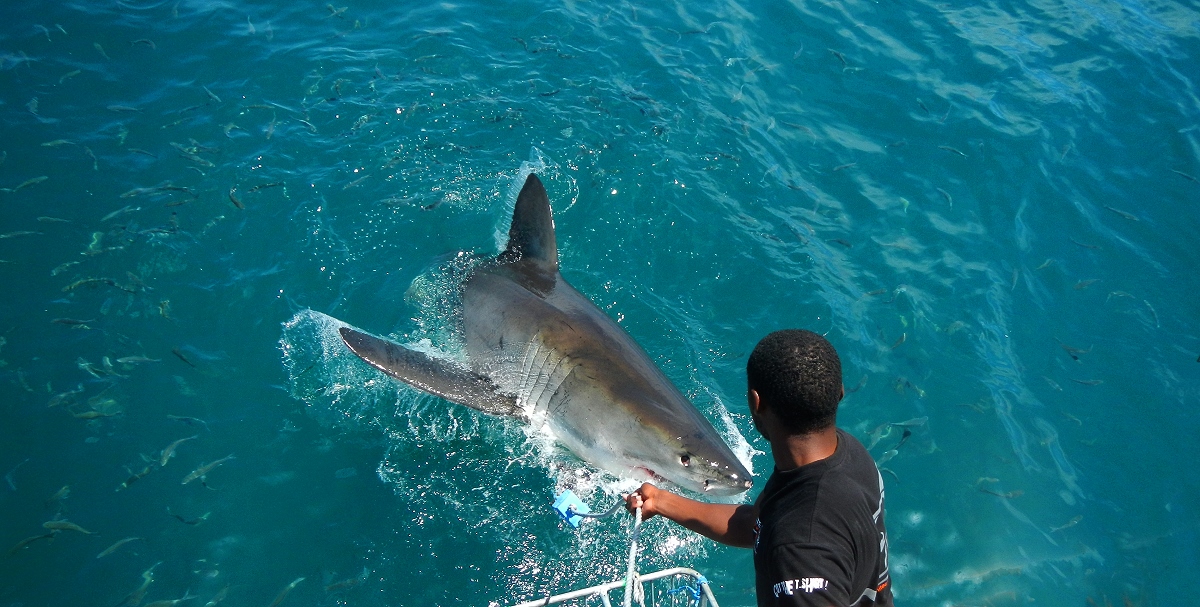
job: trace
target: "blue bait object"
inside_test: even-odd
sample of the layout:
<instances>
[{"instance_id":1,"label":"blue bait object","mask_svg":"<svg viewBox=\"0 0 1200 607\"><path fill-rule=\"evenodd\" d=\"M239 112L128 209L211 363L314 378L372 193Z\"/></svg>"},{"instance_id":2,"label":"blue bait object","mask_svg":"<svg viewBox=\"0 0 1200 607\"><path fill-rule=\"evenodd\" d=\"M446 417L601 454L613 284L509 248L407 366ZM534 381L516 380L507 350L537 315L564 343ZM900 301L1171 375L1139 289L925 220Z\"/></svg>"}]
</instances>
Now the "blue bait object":
<instances>
[{"instance_id":1,"label":"blue bait object","mask_svg":"<svg viewBox=\"0 0 1200 607\"><path fill-rule=\"evenodd\" d=\"M574 528L578 528L583 518L578 514L586 514L590 513L590 507L579 499L571 490L565 490L556 497L553 507L564 520Z\"/></svg>"}]
</instances>

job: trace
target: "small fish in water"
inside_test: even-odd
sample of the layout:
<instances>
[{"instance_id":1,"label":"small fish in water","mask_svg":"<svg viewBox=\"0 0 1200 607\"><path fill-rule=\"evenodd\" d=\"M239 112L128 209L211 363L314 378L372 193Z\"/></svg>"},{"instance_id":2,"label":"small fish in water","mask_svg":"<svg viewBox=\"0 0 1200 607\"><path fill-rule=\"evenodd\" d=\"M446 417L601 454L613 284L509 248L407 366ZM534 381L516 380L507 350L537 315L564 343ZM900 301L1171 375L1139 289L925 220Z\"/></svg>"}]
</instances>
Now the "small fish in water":
<instances>
[{"instance_id":1,"label":"small fish in water","mask_svg":"<svg viewBox=\"0 0 1200 607\"><path fill-rule=\"evenodd\" d=\"M1189 174L1175 169L1170 169L1175 173L1181 176L1186 179L1195 183L1200 183L1200 180L1193 176Z\"/></svg>"},{"instance_id":2,"label":"small fish in water","mask_svg":"<svg viewBox=\"0 0 1200 607\"><path fill-rule=\"evenodd\" d=\"M161 560L142 573L143 582L140 587L132 592L120 601L116 607L136 607L140 605L150 585L154 580L153 570L161 563Z\"/></svg>"},{"instance_id":3,"label":"small fish in water","mask_svg":"<svg viewBox=\"0 0 1200 607\"><path fill-rule=\"evenodd\" d=\"M1144 304L1150 312L1155 322L1156 329L1160 326L1159 320L1155 310L1148 300L1143 300Z\"/></svg>"},{"instance_id":4,"label":"small fish in water","mask_svg":"<svg viewBox=\"0 0 1200 607\"><path fill-rule=\"evenodd\" d=\"M1050 533L1055 533L1062 530L1072 527L1078 524L1082 519L1082 515L1077 515L1062 525L1050 529Z\"/></svg>"},{"instance_id":5,"label":"small fish in water","mask_svg":"<svg viewBox=\"0 0 1200 607\"><path fill-rule=\"evenodd\" d=\"M947 200L948 206L953 207L953 200L950 194L946 191L940 188L935 188L937 192L943 196Z\"/></svg>"},{"instance_id":6,"label":"small fish in water","mask_svg":"<svg viewBox=\"0 0 1200 607\"><path fill-rule=\"evenodd\" d=\"M179 439L170 444L161 451L159 462L160 467L165 467L170 459L174 456L176 448L184 442L198 438L198 434L192 436Z\"/></svg>"},{"instance_id":7,"label":"small fish in water","mask_svg":"<svg viewBox=\"0 0 1200 607\"><path fill-rule=\"evenodd\" d=\"M1006 499L1014 499L1023 495L1023 490L1016 490L1004 493L994 491L981 487L980 486L979 491L992 495Z\"/></svg>"},{"instance_id":8,"label":"small fish in water","mask_svg":"<svg viewBox=\"0 0 1200 607\"><path fill-rule=\"evenodd\" d=\"M56 139L56 140L44 142L40 144L43 147L59 147L63 145L77 145L73 142L65 139Z\"/></svg>"},{"instance_id":9,"label":"small fish in water","mask_svg":"<svg viewBox=\"0 0 1200 607\"><path fill-rule=\"evenodd\" d=\"M43 527L49 530L63 531L67 530L74 531L88 535L97 534L83 528L76 524L66 520L56 520L43 523Z\"/></svg>"},{"instance_id":10,"label":"small fish in water","mask_svg":"<svg viewBox=\"0 0 1200 607\"><path fill-rule=\"evenodd\" d=\"M100 54L105 60L111 61L111 59L102 46L98 43L94 43L93 46Z\"/></svg>"},{"instance_id":11,"label":"small fish in water","mask_svg":"<svg viewBox=\"0 0 1200 607\"><path fill-rule=\"evenodd\" d=\"M82 73L80 69L77 69L66 73L59 78L59 84L62 85L65 81Z\"/></svg>"},{"instance_id":12,"label":"small fish in water","mask_svg":"<svg viewBox=\"0 0 1200 607\"><path fill-rule=\"evenodd\" d=\"M89 320L83 320L67 318L57 318L50 321L54 324L61 324L66 326L70 326L75 328L90 329L87 323L95 322L95 319Z\"/></svg>"},{"instance_id":13,"label":"small fish in water","mask_svg":"<svg viewBox=\"0 0 1200 607\"><path fill-rule=\"evenodd\" d=\"M51 496L45 500L45 504L48 508L53 504L60 503L68 497L70 493L70 485L65 485Z\"/></svg>"},{"instance_id":14,"label":"small fish in water","mask_svg":"<svg viewBox=\"0 0 1200 607\"><path fill-rule=\"evenodd\" d=\"M1073 288L1076 290L1082 290L1099 281L1099 279L1086 279L1078 281Z\"/></svg>"},{"instance_id":15,"label":"small fish in water","mask_svg":"<svg viewBox=\"0 0 1200 607\"><path fill-rule=\"evenodd\" d=\"M77 366L79 369L84 371L96 378L101 378L101 370L94 365L81 357L77 361Z\"/></svg>"},{"instance_id":16,"label":"small fish in water","mask_svg":"<svg viewBox=\"0 0 1200 607\"><path fill-rule=\"evenodd\" d=\"M327 585L325 588L326 593L355 587L366 581L370 573L368 569L365 567L360 575Z\"/></svg>"},{"instance_id":17,"label":"small fish in water","mask_svg":"<svg viewBox=\"0 0 1200 607\"><path fill-rule=\"evenodd\" d=\"M19 468L31 460L27 458L16 465L6 473L5 480L11 490L15 492L17 488L15 484L15 474Z\"/></svg>"},{"instance_id":18,"label":"small fish in water","mask_svg":"<svg viewBox=\"0 0 1200 607\"><path fill-rule=\"evenodd\" d=\"M154 359L142 356L127 356L116 359L116 362L122 364L133 364L154 363L161 362L161 359Z\"/></svg>"},{"instance_id":19,"label":"small fish in water","mask_svg":"<svg viewBox=\"0 0 1200 607\"><path fill-rule=\"evenodd\" d=\"M19 542L10 549L9 554L13 555L20 550L27 547L34 542L38 540L45 539L51 540L60 532L56 530L42 535L32 536L24 539Z\"/></svg>"},{"instance_id":20,"label":"small fish in water","mask_svg":"<svg viewBox=\"0 0 1200 607\"><path fill-rule=\"evenodd\" d=\"M1043 375L1043 378L1051 388L1057 391L1063 391L1062 387L1055 381L1048 377Z\"/></svg>"},{"instance_id":21,"label":"small fish in water","mask_svg":"<svg viewBox=\"0 0 1200 607\"><path fill-rule=\"evenodd\" d=\"M868 451L876 445L884 438L890 435L893 427L891 423L884 422L872 430L869 435L870 441L867 447Z\"/></svg>"},{"instance_id":22,"label":"small fish in water","mask_svg":"<svg viewBox=\"0 0 1200 607\"><path fill-rule=\"evenodd\" d=\"M69 292L79 287L89 285L104 284L110 286L129 292L136 292L136 291L119 284L115 280L107 278L85 278L74 282L66 286L61 290L64 292Z\"/></svg>"},{"instance_id":23,"label":"small fish in water","mask_svg":"<svg viewBox=\"0 0 1200 607\"><path fill-rule=\"evenodd\" d=\"M140 471L135 473L131 473L131 476L124 481L121 485L119 485L115 491L119 492L120 491L127 488L137 481L149 474L153 469L152 465L147 465Z\"/></svg>"},{"instance_id":24,"label":"small fish in water","mask_svg":"<svg viewBox=\"0 0 1200 607\"><path fill-rule=\"evenodd\" d=\"M38 222L53 223L71 223L71 220L59 218L48 216L40 216L36 218Z\"/></svg>"},{"instance_id":25,"label":"small fish in water","mask_svg":"<svg viewBox=\"0 0 1200 607\"><path fill-rule=\"evenodd\" d=\"M939 145L938 148L952 153L957 154L963 157L968 156L965 153L955 148L949 146L945 146Z\"/></svg>"},{"instance_id":26,"label":"small fish in water","mask_svg":"<svg viewBox=\"0 0 1200 607\"><path fill-rule=\"evenodd\" d=\"M1103 380L1096 379L1092 380L1083 380L1072 378L1070 380L1083 385L1094 386L1099 385L1104 383Z\"/></svg>"},{"instance_id":27,"label":"small fish in water","mask_svg":"<svg viewBox=\"0 0 1200 607\"><path fill-rule=\"evenodd\" d=\"M271 182L254 186L247 190L248 193L252 193L260 190L269 188L282 186L285 185L283 182Z\"/></svg>"},{"instance_id":28,"label":"small fish in water","mask_svg":"<svg viewBox=\"0 0 1200 607\"><path fill-rule=\"evenodd\" d=\"M1080 361L1079 354L1086 354L1092 352L1092 346L1085 350L1069 346L1056 338L1060 345L1060 347L1070 355L1073 360Z\"/></svg>"},{"instance_id":29,"label":"small fish in water","mask_svg":"<svg viewBox=\"0 0 1200 607\"><path fill-rule=\"evenodd\" d=\"M76 418L88 420L103 418L114 417L120 415L122 411L106 412L91 410L92 411L85 411L71 414Z\"/></svg>"},{"instance_id":30,"label":"small fish in water","mask_svg":"<svg viewBox=\"0 0 1200 607\"><path fill-rule=\"evenodd\" d=\"M1133 295L1127 292L1121 291L1111 291L1106 300L1106 304L1114 297L1122 297L1135 298Z\"/></svg>"},{"instance_id":31,"label":"small fish in water","mask_svg":"<svg viewBox=\"0 0 1200 607\"><path fill-rule=\"evenodd\" d=\"M195 526L208 519L212 512L207 512L199 517L192 519L188 519L171 511L168 506L167 511L168 515L178 520L183 524Z\"/></svg>"},{"instance_id":32,"label":"small fish in water","mask_svg":"<svg viewBox=\"0 0 1200 607\"><path fill-rule=\"evenodd\" d=\"M75 390L66 391L55 395L48 402L47 408L52 408L71 401L75 396L84 392L83 384L79 384Z\"/></svg>"},{"instance_id":33,"label":"small fish in water","mask_svg":"<svg viewBox=\"0 0 1200 607\"><path fill-rule=\"evenodd\" d=\"M832 169L834 173L857 166L857 162L851 162L853 163L848 163L836 166Z\"/></svg>"},{"instance_id":34,"label":"small fish in water","mask_svg":"<svg viewBox=\"0 0 1200 607\"><path fill-rule=\"evenodd\" d=\"M215 164L193 153L187 152L180 152L180 156L190 161L207 168L215 167Z\"/></svg>"},{"instance_id":35,"label":"small fish in water","mask_svg":"<svg viewBox=\"0 0 1200 607\"><path fill-rule=\"evenodd\" d=\"M113 553L124 545L134 541L145 540L141 537L126 537L116 542L97 555L96 558L99 559L109 555Z\"/></svg>"},{"instance_id":36,"label":"small fish in water","mask_svg":"<svg viewBox=\"0 0 1200 607\"><path fill-rule=\"evenodd\" d=\"M148 39L140 39L129 42L131 46L136 46L140 44L147 46L153 50L157 50L156 44L152 40Z\"/></svg>"},{"instance_id":37,"label":"small fish in water","mask_svg":"<svg viewBox=\"0 0 1200 607\"><path fill-rule=\"evenodd\" d=\"M246 209L245 205L239 200L235 194L238 188L234 187L229 190L228 194L229 200L233 203L236 208L241 209Z\"/></svg>"},{"instance_id":38,"label":"small fish in water","mask_svg":"<svg viewBox=\"0 0 1200 607\"><path fill-rule=\"evenodd\" d=\"M1100 250L1101 246L1081 242L1076 240L1073 238L1069 238L1070 241L1079 246L1084 248L1096 250Z\"/></svg>"},{"instance_id":39,"label":"small fish in water","mask_svg":"<svg viewBox=\"0 0 1200 607\"><path fill-rule=\"evenodd\" d=\"M891 349L894 350L905 342L907 337L907 333L902 333L902 335L892 344Z\"/></svg>"},{"instance_id":40,"label":"small fish in water","mask_svg":"<svg viewBox=\"0 0 1200 607\"><path fill-rule=\"evenodd\" d=\"M82 263L79 261L68 261L61 264L55 268L51 272L51 276L56 276L64 271L77 264Z\"/></svg>"},{"instance_id":41,"label":"small fish in water","mask_svg":"<svg viewBox=\"0 0 1200 607\"><path fill-rule=\"evenodd\" d=\"M894 390L899 393L903 393L908 389L915 391L919 398L925 398L926 392L903 377L897 377L893 386Z\"/></svg>"},{"instance_id":42,"label":"small fish in water","mask_svg":"<svg viewBox=\"0 0 1200 607\"><path fill-rule=\"evenodd\" d=\"M1127 220L1134 221L1139 221L1138 217L1132 214L1115 208L1107 205L1105 205L1104 208L1111 211Z\"/></svg>"},{"instance_id":43,"label":"small fish in water","mask_svg":"<svg viewBox=\"0 0 1200 607\"><path fill-rule=\"evenodd\" d=\"M223 589L218 592L209 602L205 604L205 607L216 607L223 601L227 594L230 587L228 584Z\"/></svg>"},{"instance_id":44,"label":"small fish in water","mask_svg":"<svg viewBox=\"0 0 1200 607\"><path fill-rule=\"evenodd\" d=\"M205 430L209 430L207 422L201 419L193 417L181 416L168 414L166 418L173 420L182 422L190 426L196 426L198 425L203 426Z\"/></svg>"},{"instance_id":45,"label":"small fish in water","mask_svg":"<svg viewBox=\"0 0 1200 607\"><path fill-rule=\"evenodd\" d=\"M140 210L140 207L135 207L131 205L127 205L104 216L100 221L103 222L107 221L128 213Z\"/></svg>"},{"instance_id":46,"label":"small fish in water","mask_svg":"<svg viewBox=\"0 0 1200 607\"><path fill-rule=\"evenodd\" d=\"M235 459L233 453L224 458L202 465L183 478L181 484L187 484L197 479L204 480L207 474L220 465L230 460Z\"/></svg>"},{"instance_id":47,"label":"small fish in water","mask_svg":"<svg viewBox=\"0 0 1200 607\"><path fill-rule=\"evenodd\" d=\"M298 584L306 579L305 577L299 577L288 585L281 591L270 605L269 607L278 607L284 600L287 596Z\"/></svg>"},{"instance_id":48,"label":"small fish in water","mask_svg":"<svg viewBox=\"0 0 1200 607\"><path fill-rule=\"evenodd\" d=\"M867 375L863 375L860 379L857 385L853 388L845 390L848 393L854 393L860 390L866 384L868 377Z\"/></svg>"},{"instance_id":49,"label":"small fish in water","mask_svg":"<svg viewBox=\"0 0 1200 607\"><path fill-rule=\"evenodd\" d=\"M150 194L160 191L158 186L153 187L137 187L122 193L119 197L123 199L138 196Z\"/></svg>"},{"instance_id":50,"label":"small fish in water","mask_svg":"<svg viewBox=\"0 0 1200 607\"><path fill-rule=\"evenodd\" d=\"M202 86L202 88L205 92L211 101L218 103L222 103L222 100L206 86Z\"/></svg>"},{"instance_id":51,"label":"small fish in water","mask_svg":"<svg viewBox=\"0 0 1200 607\"><path fill-rule=\"evenodd\" d=\"M929 420L928 416L925 416L911 419L901 422L893 422L889 423L890 426L899 427L905 427L909 428L923 426Z\"/></svg>"},{"instance_id":52,"label":"small fish in water","mask_svg":"<svg viewBox=\"0 0 1200 607\"><path fill-rule=\"evenodd\" d=\"M888 461L898 455L898 449L892 449L883 453L877 462L877 466L881 466Z\"/></svg>"},{"instance_id":53,"label":"small fish in water","mask_svg":"<svg viewBox=\"0 0 1200 607\"><path fill-rule=\"evenodd\" d=\"M979 477L976 481L974 485L977 487L982 484L988 483L988 484L1000 482L1000 479L992 477Z\"/></svg>"},{"instance_id":54,"label":"small fish in water","mask_svg":"<svg viewBox=\"0 0 1200 607\"><path fill-rule=\"evenodd\" d=\"M184 594L186 595L178 599L154 601L145 605L144 607L173 607L181 602L196 598L196 595Z\"/></svg>"},{"instance_id":55,"label":"small fish in water","mask_svg":"<svg viewBox=\"0 0 1200 607\"><path fill-rule=\"evenodd\" d=\"M1 234L0 235L0 240L24 236L33 235L41 235L41 232L24 230L22 231L17 231Z\"/></svg>"},{"instance_id":56,"label":"small fish in water","mask_svg":"<svg viewBox=\"0 0 1200 607\"><path fill-rule=\"evenodd\" d=\"M1035 268L1035 270L1041 270L1049 266L1054 263L1054 258L1047 258L1042 264Z\"/></svg>"},{"instance_id":57,"label":"small fish in water","mask_svg":"<svg viewBox=\"0 0 1200 607\"><path fill-rule=\"evenodd\" d=\"M17 192L27 187L41 183L47 180L48 176L43 175L41 176L34 177L25 181L13 188L0 188L0 191L11 193Z\"/></svg>"},{"instance_id":58,"label":"small fish in water","mask_svg":"<svg viewBox=\"0 0 1200 607\"><path fill-rule=\"evenodd\" d=\"M172 353L183 362L192 367L193 368L197 368L195 364L190 361L180 350L179 348L173 348Z\"/></svg>"}]
</instances>

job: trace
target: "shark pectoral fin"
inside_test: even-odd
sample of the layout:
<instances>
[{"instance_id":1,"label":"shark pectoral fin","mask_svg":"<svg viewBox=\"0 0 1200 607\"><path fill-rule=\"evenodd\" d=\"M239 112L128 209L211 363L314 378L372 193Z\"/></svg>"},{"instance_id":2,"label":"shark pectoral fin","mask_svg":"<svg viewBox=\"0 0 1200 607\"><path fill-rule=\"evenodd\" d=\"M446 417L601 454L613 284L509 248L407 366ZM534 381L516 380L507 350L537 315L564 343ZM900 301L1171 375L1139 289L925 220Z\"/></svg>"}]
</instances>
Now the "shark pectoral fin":
<instances>
[{"instance_id":1,"label":"shark pectoral fin","mask_svg":"<svg viewBox=\"0 0 1200 607\"><path fill-rule=\"evenodd\" d=\"M455 403L497 416L520 417L520 410L517 406L515 398L501 393L490 379L455 364L343 326L339 331L342 338L351 351L370 365L411 386Z\"/></svg>"}]
</instances>

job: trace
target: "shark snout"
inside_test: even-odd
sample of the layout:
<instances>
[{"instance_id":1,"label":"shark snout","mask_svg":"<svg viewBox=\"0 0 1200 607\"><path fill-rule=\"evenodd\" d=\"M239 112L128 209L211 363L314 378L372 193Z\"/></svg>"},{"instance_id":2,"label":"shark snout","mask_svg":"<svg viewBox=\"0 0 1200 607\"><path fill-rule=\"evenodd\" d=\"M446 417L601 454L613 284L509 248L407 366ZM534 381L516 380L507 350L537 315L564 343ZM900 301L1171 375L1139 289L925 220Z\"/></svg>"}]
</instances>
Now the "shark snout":
<instances>
[{"instance_id":1,"label":"shark snout","mask_svg":"<svg viewBox=\"0 0 1200 607\"><path fill-rule=\"evenodd\" d=\"M727 461L717 457L705 458L691 452L684 452L679 455L676 469L685 482L675 481L680 485L690 487L698 492L709 493L716 495L733 495L747 491L754 485L749 473L741 463L735 459Z\"/></svg>"}]
</instances>

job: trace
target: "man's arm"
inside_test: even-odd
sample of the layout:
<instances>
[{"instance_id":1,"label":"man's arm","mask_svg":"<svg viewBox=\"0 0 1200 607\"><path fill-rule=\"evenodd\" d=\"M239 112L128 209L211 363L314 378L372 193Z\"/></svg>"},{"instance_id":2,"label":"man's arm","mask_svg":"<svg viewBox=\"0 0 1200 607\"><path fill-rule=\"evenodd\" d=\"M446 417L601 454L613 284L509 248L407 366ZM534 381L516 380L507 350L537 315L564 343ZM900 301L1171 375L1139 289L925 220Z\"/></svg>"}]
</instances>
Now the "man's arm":
<instances>
[{"instance_id":1,"label":"man's arm","mask_svg":"<svg viewBox=\"0 0 1200 607\"><path fill-rule=\"evenodd\" d=\"M646 482L636 491L626 497L627 510L631 512L641 506L643 519L648 519L656 515L660 515L711 539L731 546L749 548L753 546L755 539L754 527L758 516L758 506L748 505L714 504L696 501L658 488Z\"/></svg>"}]
</instances>

